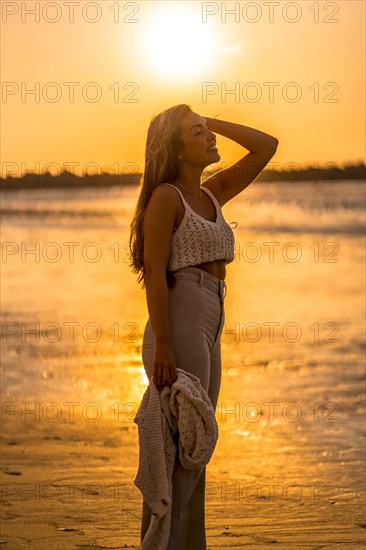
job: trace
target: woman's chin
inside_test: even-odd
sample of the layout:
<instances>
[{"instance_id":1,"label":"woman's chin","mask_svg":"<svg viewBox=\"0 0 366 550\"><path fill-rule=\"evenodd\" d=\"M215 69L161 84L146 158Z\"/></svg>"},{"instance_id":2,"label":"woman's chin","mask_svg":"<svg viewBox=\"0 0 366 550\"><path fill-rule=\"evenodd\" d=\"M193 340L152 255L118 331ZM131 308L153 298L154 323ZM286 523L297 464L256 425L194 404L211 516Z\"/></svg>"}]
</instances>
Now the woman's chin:
<instances>
[{"instance_id":1,"label":"woman's chin","mask_svg":"<svg viewBox=\"0 0 366 550\"><path fill-rule=\"evenodd\" d=\"M213 152L209 152L209 164L211 164L217 162L221 159L220 154L219 155L218 151L211 151Z\"/></svg>"}]
</instances>

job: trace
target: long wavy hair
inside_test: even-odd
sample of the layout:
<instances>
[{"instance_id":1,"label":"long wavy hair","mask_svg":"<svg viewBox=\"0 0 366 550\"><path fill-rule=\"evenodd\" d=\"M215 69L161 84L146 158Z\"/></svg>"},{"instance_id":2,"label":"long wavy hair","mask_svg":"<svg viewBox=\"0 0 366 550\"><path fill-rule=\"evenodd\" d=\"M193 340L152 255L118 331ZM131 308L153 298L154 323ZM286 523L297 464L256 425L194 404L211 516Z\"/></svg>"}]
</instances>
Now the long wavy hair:
<instances>
[{"instance_id":1,"label":"long wavy hair","mask_svg":"<svg viewBox=\"0 0 366 550\"><path fill-rule=\"evenodd\" d=\"M140 192L133 218L130 225L130 237L129 241L130 255L130 266L133 272L138 275L137 282L145 289L145 271L143 259L144 244L143 233L143 224L145 211L154 188L163 183L172 183L178 176L178 165L177 156L182 145L181 134L181 122L188 113L193 111L188 104L179 104L165 110L153 117L148 128L145 152L145 163Z\"/></svg>"}]
</instances>

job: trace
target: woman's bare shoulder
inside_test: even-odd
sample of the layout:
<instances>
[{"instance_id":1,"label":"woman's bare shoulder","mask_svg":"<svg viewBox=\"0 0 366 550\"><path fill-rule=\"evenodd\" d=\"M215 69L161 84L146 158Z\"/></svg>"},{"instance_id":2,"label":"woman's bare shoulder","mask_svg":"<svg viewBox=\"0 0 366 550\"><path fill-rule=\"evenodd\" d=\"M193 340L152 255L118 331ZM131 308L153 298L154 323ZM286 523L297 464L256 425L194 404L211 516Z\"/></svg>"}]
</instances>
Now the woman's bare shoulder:
<instances>
[{"instance_id":1,"label":"woman's bare shoulder","mask_svg":"<svg viewBox=\"0 0 366 550\"><path fill-rule=\"evenodd\" d=\"M159 183L153 190L151 197L154 197L154 199L163 200L168 203L174 205L179 204L180 201L179 196L179 191L174 185L166 183Z\"/></svg>"},{"instance_id":2,"label":"woman's bare shoulder","mask_svg":"<svg viewBox=\"0 0 366 550\"><path fill-rule=\"evenodd\" d=\"M171 185L166 185L163 183L156 185L153 190L150 197L148 206L150 210L159 210L159 211L168 209L173 210L175 214L178 208L179 210L179 201L180 203L179 195L172 187Z\"/></svg>"},{"instance_id":3,"label":"woman's bare shoulder","mask_svg":"<svg viewBox=\"0 0 366 550\"><path fill-rule=\"evenodd\" d=\"M167 193L171 194L175 193L172 188L172 187L176 187L175 186L167 182L164 182L159 184L154 187L153 192L157 193Z\"/></svg>"}]
</instances>

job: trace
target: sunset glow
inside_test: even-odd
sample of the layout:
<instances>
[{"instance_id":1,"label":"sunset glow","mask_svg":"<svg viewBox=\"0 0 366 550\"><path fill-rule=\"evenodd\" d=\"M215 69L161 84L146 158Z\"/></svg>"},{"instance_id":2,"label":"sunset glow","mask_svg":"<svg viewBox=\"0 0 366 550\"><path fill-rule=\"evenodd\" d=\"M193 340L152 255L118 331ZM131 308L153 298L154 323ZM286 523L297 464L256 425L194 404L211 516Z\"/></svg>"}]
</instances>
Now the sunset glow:
<instances>
[{"instance_id":1,"label":"sunset glow","mask_svg":"<svg viewBox=\"0 0 366 550\"><path fill-rule=\"evenodd\" d=\"M103 170L120 172L132 165L134 171L142 171L147 126L153 114L178 103L189 103L196 112L256 128L278 137L280 145L275 156L280 168L293 163L298 166L353 163L364 161L365 139L364 125L365 115L365 3L359 1L276 3L245 2L221 3L165 1L115 2L106 0L101 2L71 3L5 2L1 26L3 44L1 118L3 175L12 174L16 176L32 169L43 173L51 162L50 171L57 171L67 163L73 163L75 173L82 174L90 163ZM234 163L243 155L243 147L219 135L217 141L222 162Z\"/></svg>"},{"instance_id":2,"label":"sunset glow","mask_svg":"<svg viewBox=\"0 0 366 550\"><path fill-rule=\"evenodd\" d=\"M214 43L212 33L208 27L203 25L188 6L182 7L171 6L160 10L149 19L144 44L147 66L160 76L184 79L197 74L204 68L208 68L211 63Z\"/></svg>"}]
</instances>

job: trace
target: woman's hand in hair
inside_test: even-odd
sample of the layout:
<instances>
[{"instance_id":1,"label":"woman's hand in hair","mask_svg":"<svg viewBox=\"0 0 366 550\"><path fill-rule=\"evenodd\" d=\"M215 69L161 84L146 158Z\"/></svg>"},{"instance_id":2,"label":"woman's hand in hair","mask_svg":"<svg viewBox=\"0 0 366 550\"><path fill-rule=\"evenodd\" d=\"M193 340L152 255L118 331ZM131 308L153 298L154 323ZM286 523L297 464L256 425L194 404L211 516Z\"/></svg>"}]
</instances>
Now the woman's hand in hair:
<instances>
[{"instance_id":1,"label":"woman's hand in hair","mask_svg":"<svg viewBox=\"0 0 366 550\"><path fill-rule=\"evenodd\" d=\"M216 119L212 117L208 117L204 115L201 115L201 116L205 121L205 123L208 129L211 130L212 124L214 124L216 120Z\"/></svg>"},{"instance_id":2,"label":"woman's hand in hair","mask_svg":"<svg viewBox=\"0 0 366 550\"><path fill-rule=\"evenodd\" d=\"M163 389L163 387L167 385L171 386L177 379L176 365L175 358L171 344L159 344L157 343L155 347L153 364L154 366L153 379L155 384L159 391Z\"/></svg>"}]
</instances>

